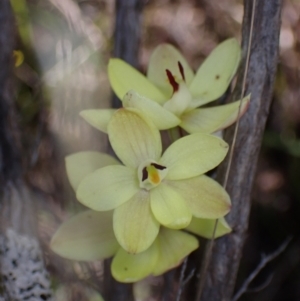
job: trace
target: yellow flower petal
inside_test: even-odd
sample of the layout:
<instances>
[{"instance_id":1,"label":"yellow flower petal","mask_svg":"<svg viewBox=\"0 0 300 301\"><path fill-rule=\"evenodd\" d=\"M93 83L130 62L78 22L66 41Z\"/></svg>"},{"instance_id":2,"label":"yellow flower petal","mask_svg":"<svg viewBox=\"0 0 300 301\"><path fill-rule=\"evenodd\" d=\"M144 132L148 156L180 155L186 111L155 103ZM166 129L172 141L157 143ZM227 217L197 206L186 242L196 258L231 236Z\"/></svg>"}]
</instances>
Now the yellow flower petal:
<instances>
[{"instance_id":1,"label":"yellow flower petal","mask_svg":"<svg viewBox=\"0 0 300 301\"><path fill-rule=\"evenodd\" d=\"M155 219L151 211L150 206L149 191L141 190L133 196L130 200L121 206L115 209L113 220L114 231L117 239L121 246L128 252L134 254L142 252L148 248L154 241L159 231L159 223Z\"/></svg>"},{"instance_id":2,"label":"yellow flower petal","mask_svg":"<svg viewBox=\"0 0 300 301\"><path fill-rule=\"evenodd\" d=\"M228 149L227 143L221 139L214 136L200 133L196 133L180 139L173 143L165 152L158 164L168 167L168 174L166 175L166 179L173 180L177 180L194 177L204 173L215 167L223 160L227 153Z\"/></svg>"},{"instance_id":3,"label":"yellow flower petal","mask_svg":"<svg viewBox=\"0 0 300 301\"><path fill-rule=\"evenodd\" d=\"M112 116L115 112L117 110L113 109L90 109L88 110L84 110L80 112L80 116L84 118L88 123L97 129L105 133L107 133L107 127L110 120Z\"/></svg>"},{"instance_id":4,"label":"yellow flower petal","mask_svg":"<svg viewBox=\"0 0 300 301\"><path fill-rule=\"evenodd\" d=\"M113 260L111 266L111 271L113 276L117 281L122 282L129 283L138 281L146 277L151 274L156 264L158 256L158 249L156 243L153 243L147 250L138 254L131 254L127 253L124 249L120 248Z\"/></svg>"},{"instance_id":5,"label":"yellow flower petal","mask_svg":"<svg viewBox=\"0 0 300 301\"><path fill-rule=\"evenodd\" d=\"M67 175L71 185L76 192L79 184L83 179L85 177L89 174L102 167L110 165L119 165L120 163L113 157L103 153L91 151L85 151L76 153L70 155L65 158Z\"/></svg>"},{"instance_id":6,"label":"yellow flower petal","mask_svg":"<svg viewBox=\"0 0 300 301\"><path fill-rule=\"evenodd\" d=\"M108 66L108 74L111 85L114 91L121 101L124 96L128 91L132 89L136 91L140 94L157 102L162 103L165 99L165 97L161 91L154 85L142 74L137 70L122 60L118 59L110 59Z\"/></svg>"},{"instance_id":7,"label":"yellow flower petal","mask_svg":"<svg viewBox=\"0 0 300 301\"><path fill-rule=\"evenodd\" d=\"M212 238L216 220L214 219L207 219L197 218L193 217L192 221L186 229L188 231L203 237L210 239ZM215 237L216 238L220 237L231 232L232 230L231 228L223 217L219 219L216 230Z\"/></svg>"},{"instance_id":8,"label":"yellow flower petal","mask_svg":"<svg viewBox=\"0 0 300 301\"><path fill-rule=\"evenodd\" d=\"M170 100L169 100L164 104L164 108L168 110L174 114L180 117L182 113L185 112L192 100L192 99L191 95L185 83L181 83L179 86L179 90L175 92L172 96Z\"/></svg>"},{"instance_id":9,"label":"yellow flower petal","mask_svg":"<svg viewBox=\"0 0 300 301\"><path fill-rule=\"evenodd\" d=\"M137 112L136 109L119 109L113 116L109 124L108 129L109 139L113 149L122 162L129 167L137 168L142 163L147 160L151 160L157 161L160 156L162 148L160 135L158 130L152 122L146 121L144 117Z\"/></svg>"},{"instance_id":10,"label":"yellow flower petal","mask_svg":"<svg viewBox=\"0 0 300 301\"><path fill-rule=\"evenodd\" d=\"M184 228L190 223L192 216L191 212L186 203L183 197L179 194L171 187L161 183L160 185L150 190L151 206L152 211L156 219L163 225L169 228L178 229Z\"/></svg>"},{"instance_id":11,"label":"yellow flower petal","mask_svg":"<svg viewBox=\"0 0 300 301\"><path fill-rule=\"evenodd\" d=\"M200 132L207 133L212 133L227 127L234 123L238 119L245 113L249 105L250 97L249 95L243 99L240 114L238 115L240 100L229 104L207 108L199 109L195 109L190 111L186 113L181 116L182 121L180 127L184 128L187 132L192 133Z\"/></svg>"},{"instance_id":12,"label":"yellow flower petal","mask_svg":"<svg viewBox=\"0 0 300 301\"><path fill-rule=\"evenodd\" d=\"M187 255L188 255L193 251L198 248L199 244L197 239L193 236L188 234L181 231L162 228L158 236L157 240L159 247L159 256L155 267L153 271L153 275L156 276L162 274L168 270L173 268L179 265Z\"/></svg>"},{"instance_id":13,"label":"yellow flower petal","mask_svg":"<svg viewBox=\"0 0 300 301\"><path fill-rule=\"evenodd\" d=\"M56 232L53 237L50 244L52 250L62 257L74 260L94 260L108 258L115 254L120 246L115 238L112 226L112 212L97 212L90 210L76 215L61 225Z\"/></svg>"},{"instance_id":14,"label":"yellow flower petal","mask_svg":"<svg viewBox=\"0 0 300 301\"><path fill-rule=\"evenodd\" d=\"M200 98L204 100L200 105L207 103L216 99L221 96L225 92L229 85L237 69L240 60L241 50L239 45L236 39L228 39L217 46L211 53L200 67L198 70L194 79L189 87L192 94L195 98Z\"/></svg>"},{"instance_id":15,"label":"yellow flower petal","mask_svg":"<svg viewBox=\"0 0 300 301\"><path fill-rule=\"evenodd\" d=\"M218 218L223 216L227 214L231 207L230 197L222 186L214 180L204 175L199 176L187 179L174 181L168 181L167 183L174 190L184 198L193 215L200 218Z\"/></svg>"},{"instance_id":16,"label":"yellow flower petal","mask_svg":"<svg viewBox=\"0 0 300 301\"><path fill-rule=\"evenodd\" d=\"M101 211L105 211L113 209L128 201L140 189L139 186L136 171L124 166L114 165L112 166L108 166L99 169L85 177L78 186L77 193L77 199L86 206L94 210Z\"/></svg>"},{"instance_id":17,"label":"yellow flower petal","mask_svg":"<svg viewBox=\"0 0 300 301\"><path fill-rule=\"evenodd\" d=\"M149 118L159 130L163 130L172 128L177 126L181 122L179 118L167 110L157 103L145 97L139 95L134 91L132 90L127 93L123 99L123 106L127 108L134 108L138 109L141 113Z\"/></svg>"},{"instance_id":18,"label":"yellow flower petal","mask_svg":"<svg viewBox=\"0 0 300 301\"><path fill-rule=\"evenodd\" d=\"M166 73L167 68L174 76L176 81L182 81L183 79L179 67L178 62L180 62L183 68L186 82L188 86L192 81L194 77L194 73L188 64L186 60L177 49L173 46L169 44L161 44L154 50L150 58L148 69L147 76L152 83L161 89L169 99L172 94L173 90L168 80Z\"/></svg>"}]
</instances>

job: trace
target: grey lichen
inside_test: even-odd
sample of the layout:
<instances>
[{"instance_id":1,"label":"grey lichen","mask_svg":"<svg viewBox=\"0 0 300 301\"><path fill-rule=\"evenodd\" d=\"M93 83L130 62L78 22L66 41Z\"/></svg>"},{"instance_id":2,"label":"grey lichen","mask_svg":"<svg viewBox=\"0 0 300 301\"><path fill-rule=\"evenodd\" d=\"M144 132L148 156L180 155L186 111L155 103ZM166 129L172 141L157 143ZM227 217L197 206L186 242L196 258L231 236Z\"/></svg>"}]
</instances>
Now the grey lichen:
<instances>
[{"instance_id":1,"label":"grey lichen","mask_svg":"<svg viewBox=\"0 0 300 301\"><path fill-rule=\"evenodd\" d=\"M30 301L53 300L50 285L49 276L45 269L43 259L39 245L36 239L16 233L13 229L7 229L5 234L0 236L0 250L1 254L0 258L1 262L1 271L3 284L3 288L6 294L5 300L24 301Z\"/></svg>"}]
</instances>

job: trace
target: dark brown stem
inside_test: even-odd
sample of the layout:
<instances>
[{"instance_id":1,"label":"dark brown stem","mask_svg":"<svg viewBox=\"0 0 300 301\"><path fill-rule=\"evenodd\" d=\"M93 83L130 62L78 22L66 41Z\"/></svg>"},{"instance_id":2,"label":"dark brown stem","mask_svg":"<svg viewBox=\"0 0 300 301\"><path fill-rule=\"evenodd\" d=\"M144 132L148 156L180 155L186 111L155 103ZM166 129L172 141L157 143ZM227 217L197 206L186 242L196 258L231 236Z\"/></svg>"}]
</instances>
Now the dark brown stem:
<instances>
[{"instance_id":1,"label":"dark brown stem","mask_svg":"<svg viewBox=\"0 0 300 301\"><path fill-rule=\"evenodd\" d=\"M205 278L199 281L205 281L201 300L218 301L230 301L235 286L235 282L247 229L251 202L251 194L258 156L264 129L269 110L277 64L280 23L281 0L260 0L256 3L251 52L246 82L246 95L251 93L251 99L248 111L240 121L238 134L227 186L227 190L231 197L233 206L227 220L234 230L231 234L217 240L212 251L211 261ZM245 0L242 43L243 55L236 88L233 94L234 99L240 99L243 82L243 76L245 68L251 22L252 0ZM218 171L217 179L220 183L224 183L228 159ZM234 133L234 126L225 131L225 140L231 143Z\"/></svg>"},{"instance_id":2,"label":"dark brown stem","mask_svg":"<svg viewBox=\"0 0 300 301\"><path fill-rule=\"evenodd\" d=\"M144 6L144 0L116 0L115 16L114 50L113 55L124 60L133 66L138 67L138 57L140 43L141 29L141 22L142 10ZM105 262L105 276L104 280L105 296L105 300L118 301L129 301L133 300L132 291L132 285L119 283L114 280L111 276L110 269L110 261ZM121 101L114 95L112 99L112 107L117 108L121 107ZM113 154L112 148L109 148L109 152Z\"/></svg>"},{"instance_id":3,"label":"dark brown stem","mask_svg":"<svg viewBox=\"0 0 300 301\"><path fill-rule=\"evenodd\" d=\"M116 19L115 23L114 44L114 56L122 59L127 62L134 67L138 67L139 63L139 51L141 32L141 24L142 12L144 5L145 0L116 0ZM115 95L112 102L112 107L117 108L121 106L121 103Z\"/></svg>"},{"instance_id":4,"label":"dark brown stem","mask_svg":"<svg viewBox=\"0 0 300 301\"><path fill-rule=\"evenodd\" d=\"M5 184L6 180L16 177L19 172L20 162L20 157L18 153L18 148L20 145L17 135L14 122L15 118L13 109L11 111L12 103L12 84L13 52L15 45L15 39L14 22L9 0L3 0L0 4L0 84L0 178L1 188Z\"/></svg>"}]
</instances>

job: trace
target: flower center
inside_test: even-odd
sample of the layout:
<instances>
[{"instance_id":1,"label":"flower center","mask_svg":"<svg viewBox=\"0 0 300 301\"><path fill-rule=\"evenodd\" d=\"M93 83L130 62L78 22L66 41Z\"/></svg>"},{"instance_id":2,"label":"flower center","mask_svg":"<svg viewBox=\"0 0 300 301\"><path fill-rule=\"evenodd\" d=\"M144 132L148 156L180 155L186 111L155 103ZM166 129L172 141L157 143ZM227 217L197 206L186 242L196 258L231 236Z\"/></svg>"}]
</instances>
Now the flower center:
<instances>
[{"instance_id":1,"label":"flower center","mask_svg":"<svg viewBox=\"0 0 300 301\"><path fill-rule=\"evenodd\" d=\"M178 67L182 78L183 79L179 80L174 76L170 70L166 69L166 73L169 81L173 89L173 93L171 97L168 101L165 102L164 107L164 108L168 110L179 117L184 113L190 104L192 100L192 97L190 92L186 84L185 80L185 76L184 69L181 63L178 60Z\"/></svg>"},{"instance_id":2,"label":"flower center","mask_svg":"<svg viewBox=\"0 0 300 301\"><path fill-rule=\"evenodd\" d=\"M138 169L138 173L139 183L140 187L149 190L155 187L161 183L161 182L165 177L167 173L167 167L163 166L151 161L147 161L140 165Z\"/></svg>"},{"instance_id":3,"label":"flower center","mask_svg":"<svg viewBox=\"0 0 300 301\"><path fill-rule=\"evenodd\" d=\"M179 85L176 81L174 76L171 72L170 70L166 69L166 72L169 82L171 85L173 89L173 94L178 91L179 87Z\"/></svg>"},{"instance_id":4,"label":"flower center","mask_svg":"<svg viewBox=\"0 0 300 301\"><path fill-rule=\"evenodd\" d=\"M180 73L182 77L183 81L185 81L185 76L184 69L181 63L178 61L178 65Z\"/></svg>"},{"instance_id":5,"label":"flower center","mask_svg":"<svg viewBox=\"0 0 300 301\"><path fill-rule=\"evenodd\" d=\"M178 66L180 74L181 74L182 80L176 81L176 79L175 77L169 69L167 69L165 70L168 78L168 80L171 85L173 89L173 94L178 91L180 82L185 82L185 76L184 69L179 60L178 62Z\"/></svg>"}]
</instances>

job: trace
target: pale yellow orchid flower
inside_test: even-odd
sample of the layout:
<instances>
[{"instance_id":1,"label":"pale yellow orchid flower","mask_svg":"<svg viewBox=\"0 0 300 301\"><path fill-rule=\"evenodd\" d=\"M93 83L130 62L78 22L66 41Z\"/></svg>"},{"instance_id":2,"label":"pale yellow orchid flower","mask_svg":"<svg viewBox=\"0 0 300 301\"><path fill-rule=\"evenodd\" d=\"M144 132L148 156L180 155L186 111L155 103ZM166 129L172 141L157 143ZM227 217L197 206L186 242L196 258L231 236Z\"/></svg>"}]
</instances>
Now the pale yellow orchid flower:
<instances>
[{"instance_id":1,"label":"pale yellow orchid flower","mask_svg":"<svg viewBox=\"0 0 300 301\"><path fill-rule=\"evenodd\" d=\"M179 265L184 258L198 247L198 242L194 237L183 232L162 227L158 235L153 244L144 252L137 254L129 254L120 246L115 237L113 227L113 211L99 212L88 210L74 216L62 224L55 233L50 244L52 250L62 257L73 260L86 261L101 260L114 256L111 267L113 276L120 282L134 282L140 280L149 275L159 275L170 269ZM118 161L109 155L102 153L90 151L86 151L69 155L66 159L66 167L69 180L72 187L76 191L80 182L88 175L102 167L110 165L121 165ZM211 238L214 221L216 220L210 219L193 218L187 230L191 232L207 238ZM215 237L219 237L230 232L231 230L224 218L221 218L217 228Z\"/></svg>"},{"instance_id":2,"label":"pale yellow orchid flower","mask_svg":"<svg viewBox=\"0 0 300 301\"><path fill-rule=\"evenodd\" d=\"M88 210L74 216L62 224L55 233L50 244L52 250L62 257L73 260L84 261L90 261L101 260L113 257L111 268L113 277L120 282L130 283L138 281L150 275L157 276L179 265L183 260L187 256L199 246L198 240L193 236L179 230L174 230L162 227L158 235L152 245L146 250L137 254L130 254L123 249L118 243L114 235L113 228L113 215L112 211L104 212L97 212L92 210ZM193 218L193 226L189 231L197 234L206 238L212 238L212 231L211 227L215 221L208 219L201 219ZM225 220L221 218L218 224L215 239L232 231Z\"/></svg>"},{"instance_id":3,"label":"pale yellow orchid flower","mask_svg":"<svg viewBox=\"0 0 300 301\"><path fill-rule=\"evenodd\" d=\"M68 259L84 261L89 261L105 259L113 256L111 267L112 274L115 279L121 282L136 282L150 275L159 275L180 264L183 259L198 247L198 240L193 236L178 230L174 230L166 228L161 228L158 235L152 245L146 250L138 254L129 254L119 245L114 235L113 226L113 215L112 211L104 212L97 212L92 210L88 210L74 216L61 225L51 240L51 248L54 252L63 257Z\"/></svg>"},{"instance_id":4,"label":"pale yellow orchid flower","mask_svg":"<svg viewBox=\"0 0 300 301\"><path fill-rule=\"evenodd\" d=\"M247 109L249 102L249 96L245 97L242 102L242 106L238 117L240 101L225 105L208 108L196 108L217 99L225 93L237 69L240 59L240 47L238 43L235 39L228 39L216 47L199 68L195 75L185 59L176 48L168 44L162 44L155 49L150 59L146 78L141 74L137 72L133 74L127 72L126 63L116 59L111 60L109 66L109 74L112 87L121 100L133 81L136 80L135 76L142 77L153 85L164 95L164 99L152 97L148 94L144 94L144 90L142 86L138 88L132 88L139 94L157 101L165 108L179 117L181 121L179 125L189 133L201 132L210 133L220 130L234 123ZM124 86L120 85L122 76L121 69L125 77ZM128 69L133 67L127 65ZM129 105L122 103L125 107Z\"/></svg>"},{"instance_id":5,"label":"pale yellow orchid flower","mask_svg":"<svg viewBox=\"0 0 300 301\"><path fill-rule=\"evenodd\" d=\"M134 254L142 252L149 248L158 235L160 225L174 229L181 229L188 226L192 217L214 219L224 216L230 209L230 198L224 189L216 182L203 174L218 165L224 158L228 150L228 145L221 139L211 135L199 133L187 136L176 141L161 156L162 148L160 136L158 129L136 109L120 109L113 114L108 126L109 139L113 149L124 165L112 165L101 168L86 176L80 183L77 189L77 199L86 206L97 211L108 211L114 209L113 226L118 243L127 251ZM68 172L70 178L72 173Z\"/></svg>"},{"instance_id":6,"label":"pale yellow orchid flower","mask_svg":"<svg viewBox=\"0 0 300 301\"><path fill-rule=\"evenodd\" d=\"M111 59L108 66L109 79L113 89L122 102L125 108L137 108L150 118L155 117L154 124L161 130L180 126L189 133L201 132L206 133L212 133L229 126L245 113L249 105L250 95L246 96L242 101L240 110L240 100L229 104L205 108L197 108L215 100L225 93L237 69L240 59L240 47L236 39L229 39L218 45L199 68L195 75L184 58L174 46L167 44L162 44L155 49L150 59L148 67L147 77L120 59ZM87 110L82 112L82 116L90 123L105 132L113 110Z\"/></svg>"}]
</instances>

